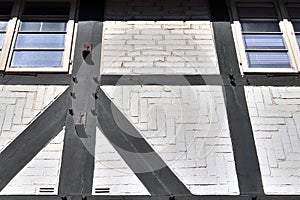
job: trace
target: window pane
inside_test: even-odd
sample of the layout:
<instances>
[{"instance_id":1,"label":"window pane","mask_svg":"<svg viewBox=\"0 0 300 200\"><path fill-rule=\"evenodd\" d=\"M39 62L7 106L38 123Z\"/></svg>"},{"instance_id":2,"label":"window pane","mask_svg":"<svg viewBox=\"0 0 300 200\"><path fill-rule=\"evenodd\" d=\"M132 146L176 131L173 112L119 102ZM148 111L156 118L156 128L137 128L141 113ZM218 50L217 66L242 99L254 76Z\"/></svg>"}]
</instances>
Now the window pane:
<instances>
[{"instance_id":1,"label":"window pane","mask_svg":"<svg viewBox=\"0 0 300 200\"><path fill-rule=\"evenodd\" d=\"M290 68L290 65L288 56L286 52L248 52L247 55L248 55L249 67L252 68Z\"/></svg>"},{"instance_id":2,"label":"window pane","mask_svg":"<svg viewBox=\"0 0 300 200\"><path fill-rule=\"evenodd\" d=\"M295 22L297 21L293 21L292 24L293 22L293 27L295 32L300 32L300 21Z\"/></svg>"},{"instance_id":3,"label":"window pane","mask_svg":"<svg viewBox=\"0 0 300 200\"><path fill-rule=\"evenodd\" d=\"M239 17L244 18L254 18L252 17L259 18L266 18L264 17L273 18L277 18L276 10L275 9L273 4L261 4L261 6L248 4L244 4L240 3L239 5L238 3L238 13Z\"/></svg>"},{"instance_id":4,"label":"window pane","mask_svg":"<svg viewBox=\"0 0 300 200\"><path fill-rule=\"evenodd\" d=\"M20 48L39 49L45 48L49 49L53 49L64 48L64 44L65 36L64 34L19 34L17 40L15 49L16 48Z\"/></svg>"},{"instance_id":5,"label":"window pane","mask_svg":"<svg viewBox=\"0 0 300 200\"><path fill-rule=\"evenodd\" d=\"M62 63L63 51L15 51L13 55L13 57L11 67L58 67L62 67Z\"/></svg>"},{"instance_id":6,"label":"window pane","mask_svg":"<svg viewBox=\"0 0 300 200\"><path fill-rule=\"evenodd\" d=\"M287 7L288 12L290 17L293 18L300 18L300 4L288 4Z\"/></svg>"},{"instance_id":7,"label":"window pane","mask_svg":"<svg viewBox=\"0 0 300 200\"><path fill-rule=\"evenodd\" d=\"M10 15L10 14L12 10L12 2L1 2L0 11L0 15Z\"/></svg>"},{"instance_id":8,"label":"window pane","mask_svg":"<svg viewBox=\"0 0 300 200\"><path fill-rule=\"evenodd\" d=\"M24 15L69 15L69 11L70 5L68 2L54 2L56 3L50 2L27 2L25 6L24 13Z\"/></svg>"},{"instance_id":9,"label":"window pane","mask_svg":"<svg viewBox=\"0 0 300 200\"><path fill-rule=\"evenodd\" d=\"M3 39L4 41L5 34L0 33L0 50L2 48L3 44Z\"/></svg>"},{"instance_id":10,"label":"window pane","mask_svg":"<svg viewBox=\"0 0 300 200\"><path fill-rule=\"evenodd\" d=\"M242 31L247 32L280 32L279 23L276 21L241 21L242 29Z\"/></svg>"},{"instance_id":11,"label":"window pane","mask_svg":"<svg viewBox=\"0 0 300 200\"><path fill-rule=\"evenodd\" d=\"M66 30L66 22L23 22L21 23L20 32L56 32L65 32Z\"/></svg>"},{"instance_id":12,"label":"window pane","mask_svg":"<svg viewBox=\"0 0 300 200\"><path fill-rule=\"evenodd\" d=\"M0 21L0 31L6 31L7 27L7 21Z\"/></svg>"},{"instance_id":13,"label":"window pane","mask_svg":"<svg viewBox=\"0 0 300 200\"><path fill-rule=\"evenodd\" d=\"M297 40L299 47L300 45L300 35L296 35Z\"/></svg>"},{"instance_id":14,"label":"window pane","mask_svg":"<svg viewBox=\"0 0 300 200\"><path fill-rule=\"evenodd\" d=\"M247 49L285 49L285 45L283 39L281 35L243 35L246 48Z\"/></svg>"}]
</instances>

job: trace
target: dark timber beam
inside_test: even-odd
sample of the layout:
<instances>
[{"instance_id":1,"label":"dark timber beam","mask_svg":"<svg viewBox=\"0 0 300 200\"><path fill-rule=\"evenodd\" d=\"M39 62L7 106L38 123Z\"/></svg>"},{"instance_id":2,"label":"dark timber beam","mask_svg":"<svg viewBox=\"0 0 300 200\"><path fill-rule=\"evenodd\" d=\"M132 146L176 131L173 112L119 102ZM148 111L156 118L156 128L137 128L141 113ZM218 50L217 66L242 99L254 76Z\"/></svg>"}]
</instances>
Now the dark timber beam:
<instances>
[{"instance_id":1,"label":"dark timber beam","mask_svg":"<svg viewBox=\"0 0 300 200\"><path fill-rule=\"evenodd\" d=\"M242 86L225 86L223 91L224 95L228 118L230 133L234 153L235 163L239 185L241 195L247 195L254 196L263 195L263 188L261 175L253 133L246 101L244 87Z\"/></svg>"},{"instance_id":2,"label":"dark timber beam","mask_svg":"<svg viewBox=\"0 0 300 200\"><path fill-rule=\"evenodd\" d=\"M173 197L171 196L192 195L185 186L169 168L167 165L152 148L139 132L109 99L99 87L97 94L98 98L96 106L97 108L99 128L101 129L103 133L123 159L144 185L153 196L159 196L161 197L166 196Z\"/></svg>"},{"instance_id":3,"label":"dark timber beam","mask_svg":"<svg viewBox=\"0 0 300 200\"><path fill-rule=\"evenodd\" d=\"M38 74L34 73L30 74L31 73L25 74L20 74L0 74L0 85L69 85L70 81L70 74L67 73L63 74Z\"/></svg>"},{"instance_id":4,"label":"dark timber beam","mask_svg":"<svg viewBox=\"0 0 300 200\"><path fill-rule=\"evenodd\" d=\"M103 85L175 85L179 86L200 85L217 85L230 84L229 81L226 83L223 82L224 78L219 75L101 75L100 84Z\"/></svg>"},{"instance_id":5,"label":"dark timber beam","mask_svg":"<svg viewBox=\"0 0 300 200\"><path fill-rule=\"evenodd\" d=\"M80 5L79 20L82 21L104 21L104 17L105 1L100 1L100 3L96 3L96 1L92 0L80 0Z\"/></svg>"},{"instance_id":6,"label":"dark timber beam","mask_svg":"<svg viewBox=\"0 0 300 200\"><path fill-rule=\"evenodd\" d=\"M0 200L168 200L172 199L179 200L284 200L299 200L299 196L286 195L268 196L263 196L255 198L254 198L247 196L228 196L222 195L208 196L180 196L173 198L165 197L143 196L134 196L130 195L122 196L107 196L103 195L95 196L78 196L74 195L70 196L41 196L43 195L35 196L37 195L32 196L28 195L24 196L17 196L11 195L9 196L0 196Z\"/></svg>"},{"instance_id":7,"label":"dark timber beam","mask_svg":"<svg viewBox=\"0 0 300 200\"><path fill-rule=\"evenodd\" d=\"M78 22L78 35L76 43L74 66L72 74L71 92L69 96L69 106L70 112L67 118L66 132L64 146L59 186L59 195L91 195L92 191L94 167L95 139L96 133L96 127L97 121L93 111L95 108L95 93L98 85L97 78L99 77L100 71L101 45L102 22L90 21Z\"/></svg>"},{"instance_id":8,"label":"dark timber beam","mask_svg":"<svg viewBox=\"0 0 300 200\"><path fill-rule=\"evenodd\" d=\"M246 83L246 85L257 86L287 86L285 87L292 86L300 86L300 75L298 74L246 74L242 77L245 79Z\"/></svg>"},{"instance_id":9,"label":"dark timber beam","mask_svg":"<svg viewBox=\"0 0 300 200\"><path fill-rule=\"evenodd\" d=\"M219 13L218 10L227 10L226 1L210 0L210 4L212 16L215 41L221 75L228 76L231 80L231 86L224 86L223 88L225 103L227 111L230 133L234 153L235 163L239 185L241 195L253 196L254 197L264 195L262 180L253 133L246 101L245 96L244 86L239 86L236 81L241 79L241 75L238 64L234 42L229 19L228 13L224 12Z\"/></svg>"},{"instance_id":10,"label":"dark timber beam","mask_svg":"<svg viewBox=\"0 0 300 200\"><path fill-rule=\"evenodd\" d=\"M198 74L192 75L108 75L101 75L100 82L101 85L164 85L185 86L194 85L208 85L229 86L229 85L244 86L300 86L300 74L246 74L243 76L237 73L232 73L232 75L229 71L223 75L202 75Z\"/></svg>"},{"instance_id":11,"label":"dark timber beam","mask_svg":"<svg viewBox=\"0 0 300 200\"><path fill-rule=\"evenodd\" d=\"M45 146L55 137L62 131L65 124L65 121L67 109L66 103L69 90L67 90L34 121L7 147L1 152L0 157L0 191L17 175L19 171L23 169L42 149Z\"/></svg>"}]
</instances>

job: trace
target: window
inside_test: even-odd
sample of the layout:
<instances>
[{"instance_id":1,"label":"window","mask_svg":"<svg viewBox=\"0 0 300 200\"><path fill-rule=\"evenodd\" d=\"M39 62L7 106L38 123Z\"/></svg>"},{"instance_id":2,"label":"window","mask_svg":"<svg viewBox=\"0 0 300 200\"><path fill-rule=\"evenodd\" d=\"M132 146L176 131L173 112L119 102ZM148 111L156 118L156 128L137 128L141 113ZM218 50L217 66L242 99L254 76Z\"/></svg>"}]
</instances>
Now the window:
<instances>
[{"instance_id":1,"label":"window","mask_svg":"<svg viewBox=\"0 0 300 200\"><path fill-rule=\"evenodd\" d=\"M299 4L287 3L284 1L266 1L262 2L256 1L237 1L231 0L232 15L234 20L233 27L234 37L239 58L240 65L243 72L298 72L300 64L299 59L300 29L300 23Z\"/></svg>"},{"instance_id":2,"label":"window","mask_svg":"<svg viewBox=\"0 0 300 200\"><path fill-rule=\"evenodd\" d=\"M74 40L75 0L43 1L26 0L28 1L5 2L4 4L0 1L1 5L0 42L2 42L3 46L1 53L1 70L4 70L8 72L67 72L69 68L72 51L72 44ZM2 5L8 5L2 8Z\"/></svg>"},{"instance_id":3,"label":"window","mask_svg":"<svg viewBox=\"0 0 300 200\"><path fill-rule=\"evenodd\" d=\"M3 47L7 46L4 44L5 38L7 34L8 27L8 23L10 19L10 16L12 11L13 3L11 2L1 2L0 11L0 56L6 56L8 55L3 53L5 53L5 48Z\"/></svg>"}]
</instances>

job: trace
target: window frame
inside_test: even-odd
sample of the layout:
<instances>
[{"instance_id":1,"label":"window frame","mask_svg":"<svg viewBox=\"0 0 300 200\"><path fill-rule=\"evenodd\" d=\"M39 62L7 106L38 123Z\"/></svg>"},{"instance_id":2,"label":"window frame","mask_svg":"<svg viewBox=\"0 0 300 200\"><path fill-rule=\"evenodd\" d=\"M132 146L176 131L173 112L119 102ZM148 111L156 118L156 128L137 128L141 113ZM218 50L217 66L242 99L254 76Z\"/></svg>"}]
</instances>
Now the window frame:
<instances>
[{"instance_id":1,"label":"window frame","mask_svg":"<svg viewBox=\"0 0 300 200\"><path fill-rule=\"evenodd\" d=\"M300 44L298 44L298 43L293 25L287 10L287 8L285 5L288 3L295 3L299 4L299 9L300 7L300 2L296 0L282 0L279 6L280 6L281 12L282 15L285 20L285 23L287 34L288 32L287 37L289 37L289 41L291 46L292 51L295 61L298 65L298 71L296 72L300 71ZM299 19L300 21L300 18Z\"/></svg>"},{"instance_id":2,"label":"window frame","mask_svg":"<svg viewBox=\"0 0 300 200\"><path fill-rule=\"evenodd\" d=\"M11 44L12 39L15 31L15 25L17 22L18 10L16 10L20 7L16 6L17 3L19 6L20 2L19 1L15 1L11 0L9 1L4 1L7 2L12 2L12 9L11 13L10 18L7 22L7 26L6 31L3 42L2 46L2 50L0 56L0 71L4 71L9 56L9 52Z\"/></svg>"},{"instance_id":3,"label":"window frame","mask_svg":"<svg viewBox=\"0 0 300 200\"><path fill-rule=\"evenodd\" d=\"M11 17L9 21L7 26L7 30L3 44L0 60L0 72L17 73L27 72L52 73L61 73L70 72L72 67L72 60L74 53L74 46L76 35L77 25L76 21L77 11L77 0L43 0L45 1L37 0L12 0L9 2L13 2L13 7ZM63 52L62 61L62 67L11 67L12 59L20 26L22 19L22 15L26 2L48 2L52 3L59 2L70 2L69 16L67 21ZM37 17L36 19L43 19L42 16L39 18Z\"/></svg>"},{"instance_id":4,"label":"window frame","mask_svg":"<svg viewBox=\"0 0 300 200\"><path fill-rule=\"evenodd\" d=\"M287 13L283 14L282 10L285 8L284 3L290 3L294 1L289 0L281 1L273 0L269 0L262 2L255 0L230 0L230 4L232 21L232 28L239 65L242 73L284 73L298 73L300 66L300 53L298 44L295 36L293 36L294 34L293 26L287 17ZM237 3L247 3L255 5L256 4L269 3L273 4L277 15L278 23L286 49L288 50L287 52L289 59L290 64L291 68L253 68L249 67L249 63L248 61L246 49L243 36L242 28L238 14L237 9ZM268 51L267 50L264 52L272 52L272 50Z\"/></svg>"}]
</instances>

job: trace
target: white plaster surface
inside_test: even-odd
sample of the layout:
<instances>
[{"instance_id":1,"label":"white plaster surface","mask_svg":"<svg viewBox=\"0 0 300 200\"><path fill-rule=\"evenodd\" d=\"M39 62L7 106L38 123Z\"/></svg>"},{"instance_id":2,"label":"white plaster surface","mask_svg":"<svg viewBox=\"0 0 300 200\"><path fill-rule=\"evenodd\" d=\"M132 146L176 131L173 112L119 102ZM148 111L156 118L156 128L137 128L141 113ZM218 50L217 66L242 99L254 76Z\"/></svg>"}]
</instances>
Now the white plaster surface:
<instances>
[{"instance_id":1,"label":"white plaster surface","mask_svg":"<svg viewBox=\"0 0 300 200\"><path fill-rule=\"evenodd\" d=\"M101 86L104 91L131 122L140 132L147 141L192 193L198 195L237 195L239 192L232 147L229 131L227 117L222 90L220 86L142 86ZM119 123L120 128L122 129L121 123Z\"/></svg>"},{"instance_id":2,"label":"white plaster surface","mask_svg":"<svg viewBox=\"0 0 300 200\"><path fill-rule=\"evenodd\" d=\"M200 21L112 21L105 21L103 31L103 45L101 71L102 74L219 74L219 70L216 52L213 37L213 32L210 21L206 20Z\"/></svg>"},{"instance_id":3,"label":"white plaster surface","mask_svg":"<svg viewBox=\"0 0 300 200\"><path fill-rule=\"evenodd\" d=\"M300 195L300 110L300 87L253 87L248 86L245 87L247 102L253 129L263 182L265 194Z\"/></svg>"},{"instance_id":4,"label":"white plaster surface","mask_svg":"<svg viewBox=\"0 0 300 200\"><path fill-rule=\"evenodd\" d=\"M129 167L110 143L103 134L100 129L97 128L96 137L95 163L93 185L93 195L149 195L149 192ZM105 193L97 193L96 190L101 191L101 188L109 192Z\"/></svg>"},{"instance_id":5,"label":"white plaster surface","mask_svg":"<svg viewBox=\"0 0 300 200\"><path fill-rule=\"evenodd\" d=\"M8 85L4 86L0 86L0 153L37 117L50 105L66 90L67 86L13 86Z\"/></svg>"},{"instance_id":6,"label":"white plaster surface","mask_svg":"<svg viewBox=\"0 0 300 200\"><path fill-rule=\"evenodd\" d=\"M0 195L57 195L58 193L59 178L63 146L64 136L65 131L64 130L60 133L47 145L21 170L8 184L0 193ZM47 190L52 192L45 192L41 191L42 188L46 188Z\"/></svg>"}]
</instances>

